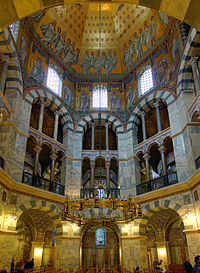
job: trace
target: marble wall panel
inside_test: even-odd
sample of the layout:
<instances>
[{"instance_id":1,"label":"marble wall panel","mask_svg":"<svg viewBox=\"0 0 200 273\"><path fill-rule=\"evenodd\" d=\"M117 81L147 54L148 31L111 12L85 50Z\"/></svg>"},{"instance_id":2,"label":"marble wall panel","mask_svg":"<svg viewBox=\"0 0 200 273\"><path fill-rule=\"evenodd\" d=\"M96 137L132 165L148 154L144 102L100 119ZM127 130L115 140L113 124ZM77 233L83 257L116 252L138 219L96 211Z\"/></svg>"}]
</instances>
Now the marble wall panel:
<instances>
[{"instance_id":1,"label":"marble wall panel","mask_svg":"<svg viewBox=\"0 0 200 273\"><path fill-rule=\"evenodd\" d=\"M57 269L61 268L67 271L71 270L75 271L78 270L80 263L80 239L70 238L64 238L63 236L62 240L54 238L56 239L54 260L55 262L54 266Z\"/></svg>"},{"instance_id":2,"label":"marble wall panel","mask_svg":"<svg viewBox=\"0 0 200 273\"><path fill-rule=\"evenodd\" d=\"M146 268L147 268L147 253L146 240L134 239L122 239L122 260L123 268L125 268L131 271L137 267L138 266L141 268L139 269Z\"/></svg>"}]
</instances>

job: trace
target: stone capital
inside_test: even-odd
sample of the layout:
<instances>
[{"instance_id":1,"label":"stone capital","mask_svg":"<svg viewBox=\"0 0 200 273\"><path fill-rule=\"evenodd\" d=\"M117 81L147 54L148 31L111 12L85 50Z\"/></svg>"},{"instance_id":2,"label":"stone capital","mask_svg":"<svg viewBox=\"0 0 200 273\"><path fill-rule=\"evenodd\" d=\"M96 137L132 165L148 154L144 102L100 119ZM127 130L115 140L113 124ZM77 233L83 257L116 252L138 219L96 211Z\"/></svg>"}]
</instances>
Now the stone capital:
<instances>
[{"instance_id":1,"label":"stone capital","mask_svg":"<svg viewBox=\"0 0 200 273\"><path fill-rule=\"evenodd\" d=\"M143 110L140 114L141 117L144 118L146 114Z\"/></svg>"},{"instance_id":2,"label":"stone capital","mask_svg":"<svg viewBox=\"0 0 200 273\"><path fill-rule=\"evenodd\" d=\"M187 63L192 66L197 64L197 60L200 58L197 56L192 56L189 62Z\"/></svg>"},{"instance_id":3,"label":"stone capital","mask_svg":"<svg viewBox=\"0 0 200 273\"><path fill-rule=\"evenodd\" d=\"M10 63L11 61L9 56L5 54L1 54L1 57L0 57L3 63L4 62Z\"/></svg>"},{"instance_id":4,"label":"stone capital","mask_svg":"<svg viewBox=\"0 0 200 273\"><path fill-rule=\"evenodd\" d=\"M143 156L145 160L149 160L151 156L149 154L147 150L146 153L145 151Z\"/></svg>"},{"instance_id":5,"label":"stone capital","mask_svg":"<svg viewBox=\"0 0 200 273\"><path fill-rule=\"evenodd\" d=\"M110 167L110 161L106 161L105 164L106 168Z\"/></svg>"},{"instance_id":6,"label":"stone capital","mask_svg":"<svg viewBox=\"0 0 200 273\"><path fill-rule=\"evenodd\" d=\"M154 101L154 106L157 108L159 108L159 102L157 100L155 103Z\"/></svg>"},{"instance_id":7,"label":"stone capital","mask_svg":"<svg viewBox=\"0 0 200 273\"><path fill-rule=\"evenodd\" d=\"M57 159L57 155L56 152L52 152L50 156L50 157L52 160L56 160Z\"/></svg>"},{"instance_id":8,"label":"stone capital","mask_svg":"<svg viewBox=\"0 0 200 273\"><path fill-rule=\"evenodd\" d=\"M59 116L59 111L56 110L54 113L55 116Z\"/></svg>"},{"instance_id":9,"label":"stone capital","mask_svg":"<svg viewBox=\"0 0 200 273\"><path fill-rule=\"evenodd\" d=\"M165 146L163 145L165 144L160 144L158 148L158 149L160 153L164 153L166 150Z\"/></svg>"},{"instance_id":10,"label":"stone capital","mask_svg":"<svg viewBox=\"0 0 200 273\"><path fill-rule=\"evenodd\" d=\"M109 124L107 120L105 123L105 127L108 127Z\"/></svg>"},{"instance_id":11,"label":"stone capital","mask_svg":"<svg viewBox=\"0 0 200 273\"><path fill-rule=\"evenodd\" d=\"M95 161L91 161L90 163L90 167L93 168L95 167Z\"/></svg>"},{"instance_id":12,"label":"stone capital","mask_svg":"<svg viewBox=\"0 0 200 273\"><path fill-rule=\"evenodd\" d=\"M40 152L42 149L41 145L37 144L34 148L34 150L36 153L40 153Z\"/></svg>"}]
</instances>

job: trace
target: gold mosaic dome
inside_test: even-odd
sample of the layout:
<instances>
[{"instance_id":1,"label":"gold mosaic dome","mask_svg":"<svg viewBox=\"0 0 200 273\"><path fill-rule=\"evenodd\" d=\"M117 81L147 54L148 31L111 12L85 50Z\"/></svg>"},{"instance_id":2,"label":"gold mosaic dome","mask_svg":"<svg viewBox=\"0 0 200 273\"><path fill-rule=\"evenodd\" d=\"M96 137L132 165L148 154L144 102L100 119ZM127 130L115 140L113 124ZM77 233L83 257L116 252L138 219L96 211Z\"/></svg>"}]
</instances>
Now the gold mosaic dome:
<instances>
[{"instance_id":1,"label":"gold mosaic dome","mask_svg":"<svg viewBox=\"0 0 200 273\"><path fill-rule=\"evenodd\" d=\"M82 3L71 3L60 6L50 8L42 12L39 12L29 17L30 24L33 26L33 32L38 42L42 44L45 48L55 55L58 60L65 65L72 67L75 71L81 74L97 74L100 66L98 61L99 55L99 48L101 48L102 73L107 75L124 72L131 69L133 63L137 63L140 59L158 46L163 40L167 34L167 30L170 25L170 17L162 13L149 8L133 4L111 3L84 2ZM87 61L93 59L97 62L88 68ZM106 55L110 63L103 65Z\"/></svg>"}]
</instances>

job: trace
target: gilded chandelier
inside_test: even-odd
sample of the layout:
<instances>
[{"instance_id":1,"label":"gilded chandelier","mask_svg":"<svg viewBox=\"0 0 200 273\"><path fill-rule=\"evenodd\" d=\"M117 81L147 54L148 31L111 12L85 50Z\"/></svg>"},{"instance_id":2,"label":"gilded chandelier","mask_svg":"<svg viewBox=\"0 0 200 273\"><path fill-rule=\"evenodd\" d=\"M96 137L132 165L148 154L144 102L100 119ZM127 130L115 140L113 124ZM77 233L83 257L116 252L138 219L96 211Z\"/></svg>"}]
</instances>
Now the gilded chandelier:
<instances>
[{"instance_id":1,"label":"gilded chandelier","mask_svg":"<svg viewBox=\"0 0 200 273\"><path fill-rule=\"evenodd\" d=\"M98 191L96 191L93 199L88 199L90 198L84 199L74 200L67 197L64 206L62 214L62 221L68 221L73 222L79 225L85 224L84 223L89 220L106 221L111 221L117 223L127 223L134 220L136 218L142 216L142 211L140 205L136 204L133 199L130 193L128 200L123 200L114 198L110 199L100 199L98 195ZM85 217L84 212L92 209L98 211L101 209L111 209L109 216L103 213L96 213L92 214L91 213L89 217Z\"/></svg>"}]
</instances>

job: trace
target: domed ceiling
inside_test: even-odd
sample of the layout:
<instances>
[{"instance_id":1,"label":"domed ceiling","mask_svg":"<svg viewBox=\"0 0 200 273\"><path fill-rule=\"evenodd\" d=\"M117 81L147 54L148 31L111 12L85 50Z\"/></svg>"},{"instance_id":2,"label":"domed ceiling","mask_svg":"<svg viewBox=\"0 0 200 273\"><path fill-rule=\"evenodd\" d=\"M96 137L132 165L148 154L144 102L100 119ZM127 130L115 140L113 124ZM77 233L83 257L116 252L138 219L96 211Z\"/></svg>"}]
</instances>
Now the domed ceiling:
<instances>
[{"instance_id":1,"label":"domed ceiling","mask_svg":"<svg viewBox=\"0 0 200 273\"><path fill-rule=\"evenodd\" d=\"M114 3L101 3L101 18L100 20L99 3L85 3L67 4L63 6L54 7L44 11L43 13L39 12L30 17L35 35L38 41L46 48L55 55L57 59L67 66L71 66L76 71L81 74L98 74L100 67L102 74L107 75L126 72L130 70L135 62L140 61L142 57L161 43L169 26L170 20L168 16L151 9L137 5ZM101 64L99 61L99 46L101 46ZM101 29L101 35L99 32L100 27ZM101 20L101 27L99 25Z\"/></svg>"}]
</instances>

